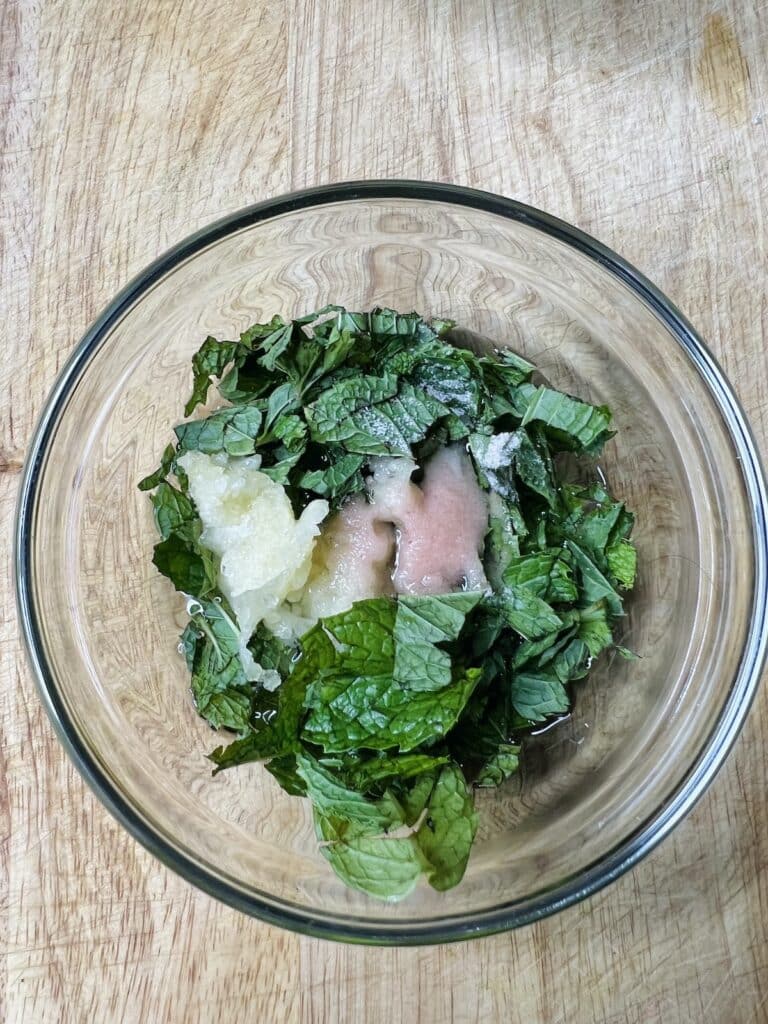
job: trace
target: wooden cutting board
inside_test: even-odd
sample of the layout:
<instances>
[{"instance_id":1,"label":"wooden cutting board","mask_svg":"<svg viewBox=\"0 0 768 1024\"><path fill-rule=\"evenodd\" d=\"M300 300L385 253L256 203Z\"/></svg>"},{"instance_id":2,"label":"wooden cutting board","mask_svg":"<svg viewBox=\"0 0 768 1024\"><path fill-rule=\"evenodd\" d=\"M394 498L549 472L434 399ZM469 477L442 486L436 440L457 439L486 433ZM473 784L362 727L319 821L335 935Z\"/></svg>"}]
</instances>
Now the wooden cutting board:
<instances>
[{"instance_id":1,"label":"wooden cutting board","mask_svg":"<svg viewBox=\"0 0 768 1024\"><path fill-rule=\"evenodd\" d=\"M768 11L765 3L692 0L284 0L6 0L0 7L0 100L3 335L1 364L0 515L8 539L22 457L36 416L61 364L88 322L128 278L168 245L219 215L259 198L338 179L393 176L453 181L504 193L553 212L601 238L649 274L701 328L734 383L763 447L768 437L766 246L768 143ZM6 543L0 566L2 725L2 1020L26 1024L252 1022L612 1022L759 1022L768 1020L768 696L762 692L728 764L690 818L638 869L589 902L515 934L450 947L402 950L341 947L275 930L218 905L174 876L136 845L91 796L52 735L22 656L11 598L11 554Z\"/></svg>"}]
</instances>

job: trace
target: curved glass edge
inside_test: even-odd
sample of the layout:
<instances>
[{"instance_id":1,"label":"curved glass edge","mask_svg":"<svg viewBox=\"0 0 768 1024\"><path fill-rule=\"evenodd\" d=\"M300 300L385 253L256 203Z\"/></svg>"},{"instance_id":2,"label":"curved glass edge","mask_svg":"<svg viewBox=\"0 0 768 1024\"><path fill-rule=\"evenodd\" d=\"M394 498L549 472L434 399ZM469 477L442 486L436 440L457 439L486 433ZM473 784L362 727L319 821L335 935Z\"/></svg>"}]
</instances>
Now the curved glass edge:
<instances>
[{"instance_id":1,"label":"curved glass edge","mask_svg":"<svg viewBox=\"0 0 768 1024\"><path fill-rule=\"evenodd\" d=\"M494 194L454 185L404 180L343 182L292 193L246 207L192 234L158 258L121 290L85 333L59 375L39 419L25 462L17 509L15 539L16 601L27 653L44 706L61 741L83 777L110 812L153 855L192 884L234 908L272 924L316 937L372 945L423 945L481 937L532 923L589 897L622 875L652 850L693 807L723 763L737 737L758 687L768 644L768 581L768 501L765 479L756 445L743 411L717 361L682 313L641 273L600 242L567 223L530 206ZM287 904L274 905L213 876L151 829L103 774L70 719L42 653L39 626L31 592L31 544L36 492L46 451L60 413L78 377L115 322L170 269L216 241L260 221L305 208L361 199L412 199L474 208L524 223L568 244L603 266L650 305L693 362L714 397L734 442L752 512L755 569L751 624L740 667L724 710L695 764L662 809L621 842L611 853L559 888L521 905L501 906L467 919L401 924L335 922Z\"/></svg>"}]
</instances>

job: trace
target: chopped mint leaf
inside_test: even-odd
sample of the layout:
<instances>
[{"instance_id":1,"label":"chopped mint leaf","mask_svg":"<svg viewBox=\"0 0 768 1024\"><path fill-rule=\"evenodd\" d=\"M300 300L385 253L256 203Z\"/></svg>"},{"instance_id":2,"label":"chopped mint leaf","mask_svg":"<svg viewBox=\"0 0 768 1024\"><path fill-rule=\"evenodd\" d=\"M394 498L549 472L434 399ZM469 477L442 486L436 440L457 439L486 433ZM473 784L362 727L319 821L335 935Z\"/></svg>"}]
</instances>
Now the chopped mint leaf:
<instances>
[{"instance_id":1,"label":"chopped mint leaf","mask_svg":"<svg viewBox=\"0 0 768 1024\"><path fill-rule=\"evenodd\" d=\"M477 593L462 593L437 597L408 597L395 602L383 598L360 602L349 611L323 620L301 640L304 651L298 670L315 678L307 697L309 713L303 732L304 738L331 753L355 747L379 750L397 747L404 753L425 742L439 738L452 726L476 684L480 671L472 669L457 676L452 674L450 656L436 645L457 639L467 614L482 597Z\"/></svg>"},{"instance_id":2,"label":"chopped mint leaf","mask_svg":"<svg viewBox=\"0 0 768 1024\"><path fill-rule=\"evenodd\" d=\"M255 661L265 669L276 671L284 677L290 673L292 666L292 658L295 652L295 645L291 645L282 640L269 630L263 623L259 623L247 644L248 649Z\"/></svg>"},{"instance_id":3,"label":"chopped mint leaf","mask_svg":"<svg viewBox=\"0 0 768 1024\"><path fill-rule=\"evenodd\" d=\"M526 640L537 640L562 628L565 620L552 608L552 602L574 601L576 596L570 568L564 557L563 549L545 548L510 559L503 575L504 588L501 595L508 623Z\"/></svg>"},{"instance_id":4,"label":"chopped mint leaf","mask_svg":"<svg viewBox=\"0 0 768 1024\"><path fill-rule=\"evenodd\" d=\"M448 756L433 756L425 754L411 754L389 755L385 754L359 763L351 772L351 780L361 791L366 791L378 783L395 779L402 781L430 772L448 762Z\"/></svg>"},{"instance_id":5,"label":"chopped mint leaf","mask_svg":"<svg viewBox=\"0 0 768 1024\"><path fill-rule=\"evenodd\" d=\"M258 437L263 417L260 409L253 406L222 409L201 420L193 420L175 427L175 431L180 451L196 450L208 454L216 454L223 452L232 456L250 455L256 451Z\"/></svg>"},{"instance_id":6,"label":"chopped mint leaf","mask_svg":"<svg viewBox=\"0 0 768 1024\"><path fill-rule=\"evenodd\" d=\"M367 455L411 455L411 445L425 437L429 429L435 422L449 413L447 408L429 395L405 381L397 385L397 378L386 374L380 379L346 379L336 386L337 396L327 392L307 409L312 440L316 443L339 443L349 452Z\"/></svg>"},{"instance_id":7,"label":"chopped mint leaf","mask_svg":"<svg viewBox=\"0 0 768 1024\"><path fill-rule=\"evenodd\" d=\"M199 598L203 598L213 593L217 586L217 571L212 557L201 549L194 543L186 539L182 533L171 533L167 538L156 545L154 549L153 562L158 570L172 581L177 591Z\"/></svg>"},{"instance_id":8,"label":"chopped mint leaf","mask_svg":"<svg viewBox=\"0 0 768 1024\"><path fill-rule=\"evenodd\" d=\"M510 588L502 596L503 608L507 623L526 640L533 640L559 629L563 626L562 620L550 605L541 598L522 589Z\"/></svg>"},{"instance_id":9,"label":"chopped mint leaf","mask_svg":"<svg viewBox=\"0 0 768 1024\"><path fill-rule=\"evenodd\" d=\"M606 548L606 557L608 570L618 584L628 589L634 585L636 573L637 561L636 549L633 544L626 540L620 539Z\"/></svg>"},{"instance_id":10,"label":"chopped mint leaf","mask_svg":"<svg viewBox=\"0 0 768 1024\"><path fill-rule=\"evenodd\" d=\"M520 746L507 743L501 743L496 751L483 766L475 780L477 786L486 788L499 786L518 771L520 758Z\"/></svg>"},{"instance_id":11,"label":"chopped mint leaf","mask_svg":"<svg viewBox=\"0 0 768 1024\"><path fill-rule=\"evenodd\" d=\"M546 599L555 604L572 603L578 601L578 589L574 580L571 566L567 557L567 552L563 552L560 556L555 558L549 576L549 583L546 594Z\"/></svg>"},{"instance_id":12,"label":"chopped mint leaf","mask_svg":"<svg viewBox=\"0 0 768 1024\"><path fill-rule=\"evenodd\" d=\"M358 792L342 784L313 758L304 752L296 757L297 773L305 782L307 792L317 811L323 817L336 818L360 824L373 833L385 831L391 823L391 817L380 810L376 802L367 799Z\"/></svg>"},{"instance_id":13,"label":"chopped mint leaf","mask_svg":"<svg viewBox=\"0 0 768 1024\"><path fill-rule=\"evenodd\" d=\"M255 722L252 717L250 730L240 739L234 741L227 746L219 746L209 756L216 766L214 773L247 762L280 758L297 754L301 749L299 734L300 725L304 715L306 694L309 678L307 673L297 668L284 680L277 691L277 705L273 714L263 715Z\"/></svg>"},{"instance_id":14,"label":"chopped mint leaf","mask_svg":"<svg viewBox=\"0 0 768 1024\"><path fill-rule=\"evenodd\" d=\"M592 658L588 646L581 637L571 638L566 647L562 647L552 659L548 659L546 663L551 660L553 671L563 685L569 682L582 678L587 674Z\"/></svg>"},{"instance_id":15,"label":"chopped mint leaf","mask_svg":"<svg viewBox=\"0 0 768 1024\"><path fill-rule=\"evenodd\" d=\"M512 560L520 556L520 541L527 533L527 529L515 503L504 499L493 490L489 495L489 530L486 536L484 560L488 579L495 591L500 590L503 585L503 576Z\"/></svg>"},{"instance_id":16,"label":"chopped mint leaf","mask_svg":"<svg viewBox=\"0 0 768 1024\"><path fill-rule=\"evenodd\" d=\"M456 765L448 765L441 770L427 805L425 820L416 833L415 839L429 866L426 871L429 884L439 892L457 885L464 873L477 827L477 815L462 772Z\"/></svg>"},{"instance_id":17,"label":"chopped mint leaf","mask_svg":"<svg viewBox=\"0 0 768 1024\"><path fill-rule=\"evenodd\" d=\"M235 360L241 348L240 342L221 341L209 336L192 359L194 381L192 393L184 409L184 415L189 416L197 406L206 402L212 377L221 378L227 366Z\"/></svg>"},{"instance_id":18,"label":"chopped mint leaf","mask_svg":"<svg viewBox=\"0 0 768 1024\"><path fill-rule=\"evenodd\" d=\"M470 669L437 692L409 690L396 683L390 674L367 676L336 676L320 678L313 688L310 711L302 734L304 739L331 753L354 748L377 750L397 748L402 752L408 752L423 744L431 743L445 735L455 723L477 684L480 674L480 669Z\"/></svg>"},{"instance_id":19,"label":"chopped mint leaf","mask_svg":"<svg viewBox=\"0 0 768 1024\"><path fill-rule=\"evenodd\" d=\"M623 615L623 606L619 594L603 574L581 548L572 541L567 541L566 545L573 554L575 565L581 578L581 591L584 603L590 605L603 599L612 615L619 616Z\"/></svg>"},{"instance_id":20,"label":"chopped mint leaf","mask_svg":"<svg viewBox=\"0 0 768 1024\"><path fill-rule=\"evenodd\" d=\"M307 796L307 785L298 772L296 755L288 754L273 758L265 764L265 768L275 779L284 791L293 796Z\"/></svg>"},{"instance_id":21,"label":"chopped mint leaf","mask_svg":"<svg viewBox=\"0 0 768 1024\"><path fill-rule=\"evenodd\" d=\"M369 836L356 836L342 841L333 842L321 847L321 851L337 875L350 887L384 900L393 901L406 897L414 888L422 872L424 861L414 837L397 838Z\"/></svg>"},{"instance_id":22,"label":"chopped mint leaf","mask_svg":"<svg viewBox=\"0 0 768 1024\"><path fill-rule=\"evenodd\" d=\"M398 380L394 374L386 373L380 377L368 376L346 378L328 388L306 409L313 439L319 443L339 440L339 434L344 432L343 424L348 424L350 418L356 413L392 397L397 394Z\"/></svg>"},{"instance_id":23,"label":"chopped mint leaf","mask_svg":"<svg viewBox=\"0 0 768 1024\"><path fill-rule=\"evenodd\" d=\"M183 539L191 543L198 539L200 532L198 515L193 503L186 495L163 480L157 486L151 497L153 507L155 524L162 540L166 541L173 534L177 534Z\"/></svg>"},{"instance_id":24,"label":"chopped mint leaf","mask_svg":"<svg viewBox=\"0 0 768 1024\"><path fill-rule=\"evenodd\" d=\"M516 711L524 718L531 722L541 722L551 715L561 714L569 710L570 704L565 688L554 672L538 671L540 672L518 672L513 675L511 685L511 701Z\"/></svg>"},{"instance_id":25,"label":"chopped mint leaf","mask_svg":"<svg viewBox=\"0 0 768 1024\"><path fill-rule=\"evenodd\" d=\"M180 424L157 469L138 484L151 498L158 539L153 562L185 596L197 599L180 641L197 710L211 725L232 735L210 755L215 771L258 760L288 794L310 799L322 853L343 882L379 899L403 899L422 876L439 891L460 882L478 825L469 784L496 788L519 769L522 739L540 723L569 711L574 688L603 650L636 657L613 640L625 595L637 577L637 553L630 539L634 518L581 457L596 455L612 435L610 411L533 381L534 365L504 347L492 354L468 332L454 331L452 322L384 308L358 313L330 304L313 314L252 324L234 342L207 338L192 359L192 389L185 417L203 405L215 411ZM234 460L257 455L249 465L282 487L297 519L314 498L325 499L334 513L352 496L367 495L366 477L372 457L393 456L415 460L414 485L430 457L447 445L465 445L488 503L488 527L481 552L486 588L471 592L369 598L322 619L300 636L302 580L275 613L275 634L262 621L244 638L221 589L220 560L202 543L203 525L178 456L189 450ZM312 573L325 571L328 554L321 543L312 554Z\"/></svg>"},{"instance_id":26,"label":"chopped mint leaf","mask_svg":"<svg viewBox=\"0 0 768 1024\"><path fill-rule=\"evenodd\" d=\"M299 486L321 497L332 499L337 499L351 493L360 493L364 487L362 469L365 463L365 457L357 454L346 454L325 469L308 471L302 474L298 481Z\"/></svg>"},{"instance_id":27,"label":"chopped mint leaf","mask_svg":"<svg viewBox=\"0 0 768 1024\"><path fill-rule=\"evenodd\" d=\"M392 782L392 788L396 792L399 804L403 812L405 824L410 827L416 826L425 809L434 789L436 780L436 773L431 771L418 776L414 779L407 782Z\"/></svg>"},{"instance_id":28,"label":"chopped mint leaf","mask_svg":"<svg viewBox=\"0 0 768 1024\"><path fill-rule=\"evenodd\" d=\"M536 640L525 641L518 646L512 661L512 668L519 668L534 661L540 664L545 664L553 658L575 633L577 628L573 623L574 618L578 618L577 614L572 612L563 614L561 628Z\"/></svg>"},{"instance_id":29,"label":"chopped mint leaf","mask_svg":"<svg viewBox=\"0 0 768 1024\"><path fill-rule=\"evenodd\" d=\"M474 421L477 417L482 391L482 382L478 379L476 371L460 350L453 349L449 358L445 353L439 356L425 359L417 364L408 375L409 381L422 392L451 411L461 420ZM444 350L445 345L439 347Z\"/></svg>"},{"instance_id":30,"label":"chopped mint leaf","mask_svg":"<svg viewBox=\"0 0 768 1024\"><path fill-rule=\"evenodd\" d=\"M451 659L449 653L434 645L457 639L467 615L481 600L481 593L460 593L427 599L402 597L398 602L393 634L395 649L393 679L415 691L440 690L451 682Z\"/></svg>"},{"instance_id":31,"label":"chopped mint leaf","mask_svg":"<svg viewBox=\"0 0 768 1024\"><path fill-rule=\"evenodd\" d=\"M141 480L137 486L139 490L144 491L152 490L165 480L171 470L176 453L174 444L169 444L164 451L159 468Z\"/></svg>"},{"instance_id":32,"label":"chopped mint leaf","mask_svg":"<svg viewBox=\"0 0 768 1024\"><path fill-rule=\"evenodd\" d=\"M529 385L520 385L519 394L526 399L522 420L522 426L532 422L542 422L546 428L548 435L556 445L568 450L574 450L597 455L612 434L610 430L611 412L604 406L596 407L548 387L533 388Z\"/></svg>"},{"instance_id":33,"label":"chopped mint leaf","mask_svg":"<svg viewBox=\"0 0 768 1024\"><path fill-rule=\"evenodd\" d=\"M185 656L191 669L191 687L197 710L214 728L223 728L245 733L250 727L254 694L253 685L246 680L240 657L239 632L230 609L223 602L199 601L199 611L193 614L184 635Z\"/></svg>"},{"instance_id":34,"label":"chopped mint leaf","mask_svg":"<svg viewBox=\"0 0 768 1024\"><path fill-rule=\"evenodd\" d=\"M611 645L613 640L612 631L607 618L607 610L602 601L594 605L586 608L580 613L580 621L577 632L578 637L585 642L591 657L596 657L606 648Z\"/></svg>"},{"instance_id":35,"label":"chopped mint leaf","mask_svg":"<svg viewBox=\"0 0 768 1024\"><path fill-rule=\"evenodd\" d=\"M543 498L552 509L558 501L551 462L545 446L534 443L526 429L520 428L514 431L489 434L481 432L470 435L469 442L481 482L495 494L513 503L518 503L518 480Z\"/></svg>"}]
</instances>

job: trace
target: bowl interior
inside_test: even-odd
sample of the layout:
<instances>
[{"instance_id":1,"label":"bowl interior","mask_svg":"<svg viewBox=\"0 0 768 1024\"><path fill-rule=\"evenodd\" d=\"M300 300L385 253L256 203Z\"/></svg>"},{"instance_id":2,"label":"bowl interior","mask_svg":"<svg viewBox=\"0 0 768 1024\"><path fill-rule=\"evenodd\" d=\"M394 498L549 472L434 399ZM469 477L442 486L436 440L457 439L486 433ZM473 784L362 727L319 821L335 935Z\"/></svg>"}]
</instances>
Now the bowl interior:
<instances>
[{"instance_id":1,"label":"bowl interior","mask_svg":"<svg viewBox=\"0 0 768 1024\"><path fill-rule=\"evenodd\" d=\"M542 900L550 902L640 830L669 799L701 756L723 712L745 649L753 608L754 561L751 510L733 444L716 401L690 357L654 310L604 265L531 224L448 202L366 198L290 211L242 226L179 261L136 295L108 327L64 398L37 471L29 556L31 597L39 630L39 648L71 731L149 835L160 838L165 856L195 867L207 884L261 912L299 914L359 935L434 928L444 934L507 907L512 915ZM304 314L330 302L363 309L379 304L449 318L534 361L555 386L612 407L618 431L600 464L613 489L638 514L639 584L630 601L621 642L642 655L636 663L605 657L576 692L573 716L527 742L523 773L499 791L479 793L480 829L465 880L447 895L421 887L403 904L385 905L343 887L318 853L307 802L286 796L258 764L212 777L205 753L222 741L195 714L177 641L185 620L183 602L150 563L155 536L148 499L135 485L155 465L190 391L190 356L205 336L233 337L254 320Z\"/></svg>"}]
</instances>

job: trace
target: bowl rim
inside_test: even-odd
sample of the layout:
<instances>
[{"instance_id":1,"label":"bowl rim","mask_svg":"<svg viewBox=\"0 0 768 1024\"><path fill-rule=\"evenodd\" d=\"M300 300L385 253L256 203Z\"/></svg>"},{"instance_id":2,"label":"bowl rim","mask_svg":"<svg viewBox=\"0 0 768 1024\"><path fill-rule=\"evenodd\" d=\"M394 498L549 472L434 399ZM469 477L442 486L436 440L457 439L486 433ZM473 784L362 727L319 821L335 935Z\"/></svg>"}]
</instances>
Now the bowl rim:
<instances>
[{"instance_id":1,"label":"bowl rim","mask_svg":"<svg viewBox=\"0 0 768 1024\"><path fill-rule=\"evenodd\" d=\"M721 767L741 728L759 683L768 645L768 585L768 498L758 450L744 413L721 368L697 332L673 303L640 272L596 239L556 217L510 198L457 185L401 179L340 182L289 193L242 208L191 234L147 266L122 289L91 324L64 365L44 405L27 452L17 506L15 538L15 574L17 609L29 662L44 706L59 738L85 780L113 816L152 854L182 877L215 898L258 919L307 935L349 942L388 945L422 945L485 936L529 924L585 899L625 873L647 855L694 806ZM36 503L48 447L72 389L114 324L167 272L218 240L260 222L311 207L376 199L422 201L475 209L526 224L578 250L620 280L654 310L692 362L711 393L728 430L751 509L755 568L750 626L739 667L719 718L688 772L665 803L603 857L549 892L476 913L389 924L385 919L345 918L305 910L282 900L256 896L211 873L153 829L98 766L98 761L75 730L45 656L32 586L32 544Z\"/></svg>"}]
</instances>

